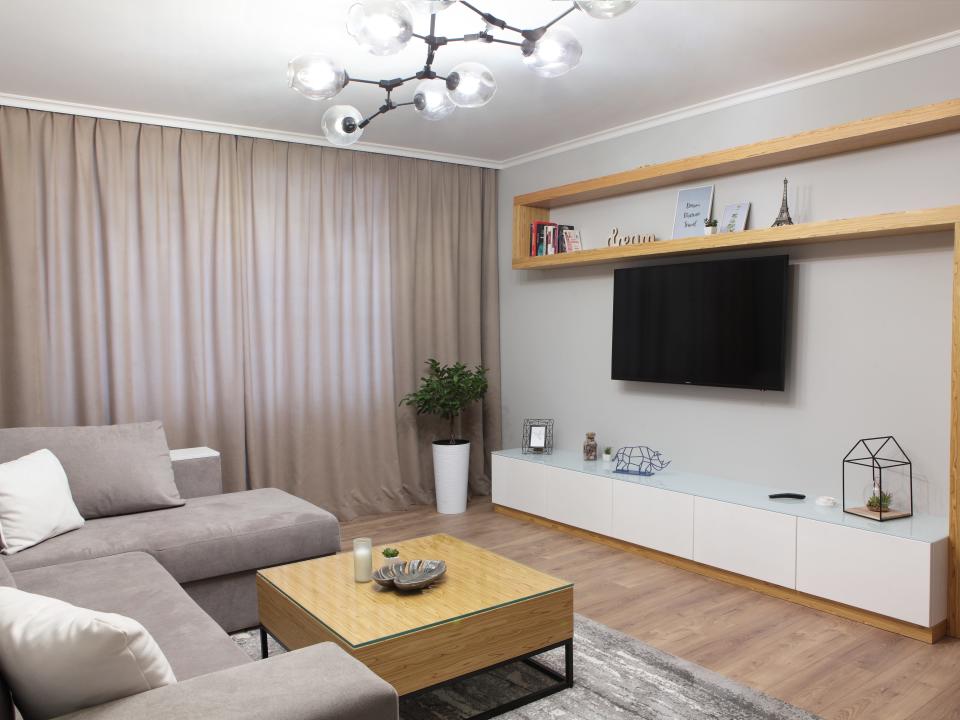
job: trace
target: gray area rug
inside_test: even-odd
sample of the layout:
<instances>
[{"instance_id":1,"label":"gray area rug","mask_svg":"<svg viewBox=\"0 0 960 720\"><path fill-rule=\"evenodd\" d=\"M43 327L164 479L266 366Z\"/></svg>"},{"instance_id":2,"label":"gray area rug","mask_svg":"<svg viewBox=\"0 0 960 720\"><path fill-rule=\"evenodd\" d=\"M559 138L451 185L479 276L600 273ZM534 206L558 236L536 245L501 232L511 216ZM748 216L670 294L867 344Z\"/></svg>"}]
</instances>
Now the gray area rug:
<instances>
[{"instance_id":1,"label":"gray area rug","mask_svg":"<svg viewBox=\"0 0 960 720\"><path fill-rule=\"evenodd\" d=\"M638 640L576 614L575 620L574 665L575 686L500 716L506 720L607 720L611 718L638 718L644 720L816 720L816 716L739 684L704 668L660 651ZM401 720L461 720L553 682L524 663L518 662L401 701ZM234 634L233 638L252 658L259 658L259 635L255 632ZM554 650L537 657L542 663L563 672L563 650ZM270 638L270 654L283 653L283 649Z\"/></svg>"}]
</instances>

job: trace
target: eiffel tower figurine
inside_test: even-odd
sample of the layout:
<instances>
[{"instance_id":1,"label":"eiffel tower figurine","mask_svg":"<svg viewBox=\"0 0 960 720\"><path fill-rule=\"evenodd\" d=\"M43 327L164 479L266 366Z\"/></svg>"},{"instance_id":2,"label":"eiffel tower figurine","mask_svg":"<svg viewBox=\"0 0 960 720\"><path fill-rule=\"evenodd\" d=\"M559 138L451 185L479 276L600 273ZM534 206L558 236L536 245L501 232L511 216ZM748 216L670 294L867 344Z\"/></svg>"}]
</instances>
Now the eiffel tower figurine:
<instances>
[{"instance_id":1,"label":"eiffel tower figurine","mask_svg":"<svg viewBox=\"0 0 960 720\"><path fill-rule=\"evenodd\" d=\"M775 221L771 227L776 227L794 224L790 216L787 198L787 178L784 178L784 185L782 202L779 214Z\"/></svg>"}]
</instances>

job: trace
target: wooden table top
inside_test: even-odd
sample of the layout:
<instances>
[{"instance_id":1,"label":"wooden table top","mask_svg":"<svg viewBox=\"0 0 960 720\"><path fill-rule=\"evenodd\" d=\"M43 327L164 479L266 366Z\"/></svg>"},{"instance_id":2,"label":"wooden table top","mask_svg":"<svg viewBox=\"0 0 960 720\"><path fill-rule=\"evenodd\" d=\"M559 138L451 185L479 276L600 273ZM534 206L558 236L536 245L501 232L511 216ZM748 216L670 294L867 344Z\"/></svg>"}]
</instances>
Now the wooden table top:
<instances>
[{"instance_id":1,"label":"wooden table top","mask_svg":"<svg viewBox=\"0 0 960 720\"><path fill-rule=\"evenodd\" d=\"M359 583L354 581L353 556L351 552L260 570L259 574L273 588L301 607L346 643L356 648L570 587L572 583L551 576L446 534L436 534L374 548L375 568L383 547L393 546L399 548L401 560L435 559L447 562L447 572L442 580L422 592L402 593L380 587L375 582Z\"/></svg>"}]
</instances>

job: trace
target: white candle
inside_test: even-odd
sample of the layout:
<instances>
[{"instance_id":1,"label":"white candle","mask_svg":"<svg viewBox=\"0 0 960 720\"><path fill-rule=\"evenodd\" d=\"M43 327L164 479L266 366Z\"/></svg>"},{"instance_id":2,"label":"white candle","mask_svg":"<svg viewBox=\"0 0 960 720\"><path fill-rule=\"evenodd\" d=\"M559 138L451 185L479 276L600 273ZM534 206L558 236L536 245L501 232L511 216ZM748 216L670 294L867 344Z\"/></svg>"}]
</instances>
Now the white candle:
<instances>
[{"instance_id":1,"label":"white candle","mask_svg":"<svg viewBox=\"0 0 960 720\"><path fill-rule=\"evenodd\" d=\"M356 538L353 542L355 582L370 582L372 573L372 542L370 538Z\"/></svg>"}]
</instances>

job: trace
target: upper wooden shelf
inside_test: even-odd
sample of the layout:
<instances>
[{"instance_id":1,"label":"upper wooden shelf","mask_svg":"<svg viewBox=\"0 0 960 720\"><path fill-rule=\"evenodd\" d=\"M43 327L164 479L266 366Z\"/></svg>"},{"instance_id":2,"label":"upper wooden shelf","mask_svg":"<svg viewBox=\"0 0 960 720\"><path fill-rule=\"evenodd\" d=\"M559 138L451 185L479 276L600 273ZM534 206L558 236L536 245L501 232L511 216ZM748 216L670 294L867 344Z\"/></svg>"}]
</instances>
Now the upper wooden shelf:
<instances>
[{"instance_id":1,"label":"upper wooden shelf","mask_svg":"<svg viewBox=\"0 0 960 720\"><path fill-rule=\"evenodd\" d=\"M743 248L757 248L793 245L929 232L960 230L960 204L941 208L890 213L846 219L817 222L672 240L664 240L643 244L593 249L547 256L514 258L513 265L514 269L543 269L607 263L639 258L722 251Z\"/></svg>"},{"instance_id":2,"label":"upper wooden shelf","mask_svg":"<svg viewBox=\"0 0 960 720\"><path fill-rule=\"evenodd\" d=\"M713 177L764 168L936 135L960 130L960 98L811 131L649 166L516 196L513 204L527 207L552 208L615 196Z\"/></svg>"}]
</instances>

